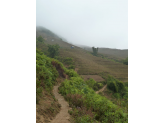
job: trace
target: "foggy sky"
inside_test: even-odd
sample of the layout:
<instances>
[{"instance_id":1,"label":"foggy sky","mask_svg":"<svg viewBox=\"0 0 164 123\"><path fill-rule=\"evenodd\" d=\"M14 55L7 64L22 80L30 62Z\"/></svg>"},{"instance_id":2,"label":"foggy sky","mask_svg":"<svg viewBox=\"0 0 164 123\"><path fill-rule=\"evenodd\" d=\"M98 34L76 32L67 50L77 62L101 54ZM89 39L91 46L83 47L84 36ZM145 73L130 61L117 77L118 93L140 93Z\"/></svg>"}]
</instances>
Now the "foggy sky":
<instances>
[{"instance_id":1,"label":"foggy sky","mask_svg":"<svg viewBox=\"0 0 164 123\"><path fill-rule=\"evenodd\" d=\"M128 0L36 0L36 26L42 26L48 29L61 36L70 42L75 44L79 44L88 46L103 47L121 49L128 49Z\"/></svg>"}]
</instances>

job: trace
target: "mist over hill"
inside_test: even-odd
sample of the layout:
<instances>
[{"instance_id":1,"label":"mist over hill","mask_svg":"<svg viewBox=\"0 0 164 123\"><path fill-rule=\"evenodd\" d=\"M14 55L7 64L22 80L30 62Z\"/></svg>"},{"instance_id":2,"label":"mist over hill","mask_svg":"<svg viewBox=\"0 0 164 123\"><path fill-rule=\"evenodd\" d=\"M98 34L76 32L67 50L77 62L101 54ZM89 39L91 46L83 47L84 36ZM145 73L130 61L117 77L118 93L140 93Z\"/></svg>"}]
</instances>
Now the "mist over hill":
<instances>
[{"instance_id":1,"label":"mist over hill","mask_svg":"<svg viewBox=\"0 0 164 123\"><path fill-rule=\"evenodd\" d=\"M41 35L46 41L46 43L50 44L54 44L55 43L59 44L60 47L69 48L73 45L77 48L81 48L86 50L92 52L92 47L78 44L78 42L75 44L71 43L61 36L60 36L57 34L53 32L48 29L45 29L47 28L41 26L37 26L36 29L36 35L37 37ZM110 55L114 57L124 58L128 57L128 49L121 50L121 49L106 48L102 47L97 47L99 48L98 52L103 54Z\"/></svg>"}]
</instances>

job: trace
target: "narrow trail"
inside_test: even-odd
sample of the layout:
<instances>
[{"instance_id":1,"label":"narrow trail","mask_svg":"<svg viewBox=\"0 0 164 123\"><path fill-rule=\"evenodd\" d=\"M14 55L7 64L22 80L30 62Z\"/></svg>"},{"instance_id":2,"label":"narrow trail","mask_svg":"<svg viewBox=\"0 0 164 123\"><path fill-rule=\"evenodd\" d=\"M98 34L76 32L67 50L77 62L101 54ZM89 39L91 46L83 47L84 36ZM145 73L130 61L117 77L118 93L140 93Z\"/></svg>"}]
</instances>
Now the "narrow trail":
<instances>
[{"instance_id":1,"label":"narrow trail","mask_svg":"<svg viewBox=\"0 0 164 123\"><path fill-rule=\"evenodd\" d=\"M96 91L97 95L99 92L105 91L103 90L107 87L107 83L103 88L98 91Z\"/></svg>"},{"instance_id":2,"label":"narrow trail","mask_svg":"<svg viewBox=\"0 0 164 123\"><path fill-rule=\"evenodd\" d=\"M51 122L52 123L70 123L69 118L70 118L70 114L68 112L69 109L71 109L69 106L68 102L65 101L63 96L62 95L58 93L58 88L60 85L56 86L54 86L53 92L55 96L56 99L58 99L58 101L61 106L61 110L60 111L56 116Z\"/></svg>"}]
</instances>

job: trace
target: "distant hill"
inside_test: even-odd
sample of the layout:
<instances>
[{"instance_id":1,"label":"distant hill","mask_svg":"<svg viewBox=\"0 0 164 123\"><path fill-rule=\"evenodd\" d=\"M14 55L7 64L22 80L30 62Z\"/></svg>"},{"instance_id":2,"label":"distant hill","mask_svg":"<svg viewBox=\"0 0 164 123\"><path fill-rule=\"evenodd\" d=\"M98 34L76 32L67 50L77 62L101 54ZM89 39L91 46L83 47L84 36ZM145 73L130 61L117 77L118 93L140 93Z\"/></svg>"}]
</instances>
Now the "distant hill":
<instances>
[{"instance_id":1,"label":"distant hill","mask_svg":"<svg viewBox=\"0 0 164 123\"><path fill-rule=\"evenodd\" d=\"M113 56L113 57L124 58L128 57L128 49L124 49L124 50L119 49L105 48L98 47L99 49L98 48L98 53L100 53ZM88 51L92 52L92 47L81 45L76 45Z\"/></svg>"},{"instance_id":2,"label":"distant hill","mask_svg":"<svg viewBox=\"0 0 164 123\"><path fill-rule=\"evenodd\" d=\"M46 41L46 43L50 44L54 44L56 43L60 45L60 47L66 48L70 48L73 44L68 43L66 39L62 38L56 34L55 34L51 31L43 27L36 27L36 35L37 37L41 35ZM128 57L128 49L123 50L119 49L103 48L100 47L98 51L98 53L103 53L101 54L109 55L115 57L121 58L121 59L123 58L124 59ZM74 46L77 48L79 48L79 47L88 51L92 52L92 47L90 47L88 46L75 44Z\"/></svg>"},{"instance_id":3,"label":"distant hill","mask_svg":"<svg viewBox=\"0 0 164 123\"><path fill-rule=\"evenodd\" d=\"M73 45L69 43L65 40L67 39L62 38L56 34L49 30L43 27L36 27L36 36L39 37L37 36L42 36L45 40L47 44L52 44L50 45L55 44L60 44L58 45L62 48L69 48Z\"/></svg>"},{"instance_id":4,"label":"distant hill","mask_svg":"<svg viewBox=\"0 0 164 123\"><path fill-rule=\"evenodd\" d=\"M39 36L42 32L42 34L46 34L46 36L51 36L52 37L59 38L59 36L58 36L49 30L43 27L39 26L36 27L36 33L37 31L36 36Z\"/></svg>"}]
</instances>

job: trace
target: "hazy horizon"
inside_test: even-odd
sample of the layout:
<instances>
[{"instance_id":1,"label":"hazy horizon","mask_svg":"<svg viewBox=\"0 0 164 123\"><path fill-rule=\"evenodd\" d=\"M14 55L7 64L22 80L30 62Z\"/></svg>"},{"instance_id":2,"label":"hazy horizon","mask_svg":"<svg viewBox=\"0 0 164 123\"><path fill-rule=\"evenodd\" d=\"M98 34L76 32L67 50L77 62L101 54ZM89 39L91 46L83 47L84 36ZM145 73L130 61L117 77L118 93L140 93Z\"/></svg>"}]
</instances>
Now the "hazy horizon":
<instances>
[{"instance_id":1,"label":"hazy horizon","mask_svg":"<svg viewBox=\"0 0 164 123\"><path fill-rule=\"evenodd\" d=\"M36 0L36 26L41 26L46 28L65 39L69 42L75 44L89 46L109 48L116 49L128 49L128 1L114 0L93 0L81 0L77 1L73 0L68 1L64 0L57 1L55 0L51 0L47 1L43 0Z\"/></svg>"}]
</instances>

